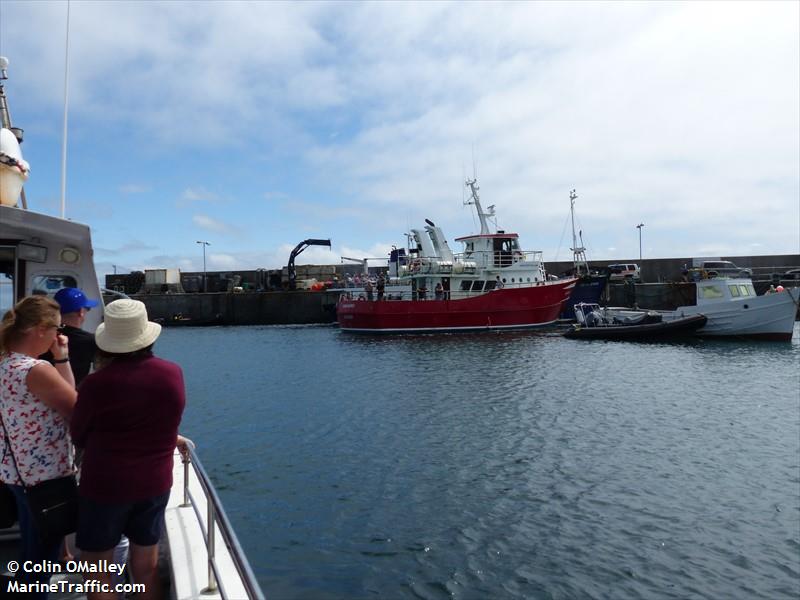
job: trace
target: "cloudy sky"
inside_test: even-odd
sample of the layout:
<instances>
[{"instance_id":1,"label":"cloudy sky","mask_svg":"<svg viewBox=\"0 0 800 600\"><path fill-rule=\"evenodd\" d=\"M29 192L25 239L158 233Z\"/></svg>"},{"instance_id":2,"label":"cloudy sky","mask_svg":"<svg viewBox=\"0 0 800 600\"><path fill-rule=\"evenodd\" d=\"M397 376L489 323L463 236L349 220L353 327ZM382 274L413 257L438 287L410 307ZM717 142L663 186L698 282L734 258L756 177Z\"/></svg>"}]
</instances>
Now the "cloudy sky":
<instances>
[{"instance_id":1,"label":"cloudy sky","mask_svg":"<svg viewBox=\"0 0 800 600\"><path fill-rule=\"evenodd\" d=\"M67 217L91 224L99 273L161 267L201 270L201 240L208 241L208 270L275 268L286 263L290 249L306 237L331 238L334 249L309 248L298 262L338 263L341 256L380 257L429 217L452 239L478 229L470 207L463 205L465 177L477 172L484 205L496 204L499 228L519 232L524 248L544 251L545 261L569 259L569 191L577 189L577 217L591 259L638 259L640 222L644 258L800 253L800 18L798 2L372 2L71 2L69 24L69 150L67 176ZM23 151L33 170L26 191L31 208L58 214L67 3L0 1L0 53L11 60L6 88L15 125L27 131Z\"/></svg>"}]
</instances>

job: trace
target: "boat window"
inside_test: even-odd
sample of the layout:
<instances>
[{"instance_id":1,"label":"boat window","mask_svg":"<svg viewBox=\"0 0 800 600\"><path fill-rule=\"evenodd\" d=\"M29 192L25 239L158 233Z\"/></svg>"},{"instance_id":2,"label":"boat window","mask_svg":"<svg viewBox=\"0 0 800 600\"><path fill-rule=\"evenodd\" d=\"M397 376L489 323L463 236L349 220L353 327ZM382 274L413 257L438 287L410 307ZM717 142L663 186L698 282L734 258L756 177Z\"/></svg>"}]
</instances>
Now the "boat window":
<instances>
[{"instance_id":1,"label":"boat window","mask_svg":"<svg viewBox=\"0 0 800 600\"><path fill-rule=\"evenodd\" d=\"M0 247L0 318L15 304L14 299L15 252L15 248L10 246Z\"/></svg>"},{"instance_id":2,"label":"boat window","mask_svg":"<svg viewBox=\"0 0 800 600\"><path fill-rule=\"evenodd\" d=\"M737 285L731 285L729 286L728 286L731 293L732 297L739 297L739 290Z\"/></svg>"},{"instance_id":3,"label":"boat window","mask_svg":"<svg viewBox=\"0 0 800 600\"><path fill-rule=\"evenodd\" d=\"M741 296L748 296L755 295L754 293L752 294L749 292L748 287L746 284L739 284L739 286L738 286L740 290Z\"/></svg>"},{"instance_id":4,"label":"boat window","mask_svg":"<svg viewBox=\"0 0 800 600\"><path fill-rule=\"evenodd\" d=\"M698 287L698 296L703 299L719 299L724 297L724 293L722 287L718 285L713 285L707 286Z\"/></svg>"},{"instance_id":5,"label":"boat window","mask_svg":"<svg viewBox=\"0 0 800 600\"><path fill-rule=\"evenodd\" d=\"M42 294L52 296L62 288L72 287L76 288L79 287L75 278L69 275L52 275L42 276L41 275L33 277L33 294Z\"/></svg>"},{"instance_id":6,"label":"boat window","mask_svg":"<svg viewBox=\"0 0 800 600\"><path fill-rule=\"evenodd\" d=\"M474 281L471 290L474 291L481 291L483 287L484 282L482 281Z\"/></svg>"},{"instance_id":7,"label":"boat window","mask_svg":"<svg viewBox=\"0 0 800 600\"><path fill-rule=\"evenodd\" d=\"M746 288L747 287L749 292L751 296L755 296L757 295L755 291L754 286L751 284L747 284Z\"/></svg>"},{"instance_id":8,"label":"boat window","mask_svg":"<svg viewBox=\"0 0 800 600\"><path fill-rule=\"evenodd\" d=\"M512 264L512 256L513 250L512 243L513 239L503 238L496 238L493 240L494 260L494 266L508 266Z\"/></svg>"},{"instance_id":9,"label":"boat window","mask_svg":"<svg viewBox=\"0 0 800 600\"><path fill-rule=\"evenodd\" d=\"M484 291L489 291L495 289L496 285L496 281L495 280L491 280L486 282L484 289Z\"/></svg>"},{"instance_id":10,"label":"boat window","mask_svg":"<svg viewBox=\"0 0 800 600\"><path fill-rule=\"evenodd\" d=\"M460 290L463 291L469 291L472 285L473 281L471 280L463 280L461 283Z\"/></svg>"}]
</instances>

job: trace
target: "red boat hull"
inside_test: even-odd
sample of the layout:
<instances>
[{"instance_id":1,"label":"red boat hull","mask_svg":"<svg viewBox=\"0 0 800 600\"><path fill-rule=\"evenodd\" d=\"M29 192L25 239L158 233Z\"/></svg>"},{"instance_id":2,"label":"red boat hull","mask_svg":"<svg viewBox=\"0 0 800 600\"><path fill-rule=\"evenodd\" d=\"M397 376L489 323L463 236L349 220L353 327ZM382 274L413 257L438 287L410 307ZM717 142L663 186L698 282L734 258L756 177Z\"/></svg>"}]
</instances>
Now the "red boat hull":
<instances>
[{"instance_id":1,"label":"red boat hull","mask_svg":"<svg viewBox=\"0 0 800 600\"><path fill-rule=\"evenodd\" d=\"M340 328L345 331L371 333L458 331L529 328L550 324L556 321L577 280L571 279L529 287L497 289L474 297L446 300L388 300L374 301L343 299L337 304L337 318Z\"/></svg>"}]
</instances>

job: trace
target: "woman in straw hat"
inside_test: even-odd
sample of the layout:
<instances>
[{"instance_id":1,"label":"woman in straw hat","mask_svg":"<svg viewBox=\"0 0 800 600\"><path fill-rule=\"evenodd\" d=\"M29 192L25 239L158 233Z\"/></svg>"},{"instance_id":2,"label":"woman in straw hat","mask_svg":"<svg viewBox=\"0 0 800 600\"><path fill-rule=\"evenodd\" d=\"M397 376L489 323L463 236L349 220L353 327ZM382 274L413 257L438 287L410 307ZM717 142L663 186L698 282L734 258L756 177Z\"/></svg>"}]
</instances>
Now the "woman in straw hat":
<instances>
[{"instance_id":1,"label":"woman in straw hat","mask_svg":"<svg viewBox=\"0 0 800 600\"><path fill-rule=\"evenodd\" d=\"M12 309L6 312L0 324L0 448L0 481L8 485L16 499L21 536L21 563L41 564L45 560L56 561L61 539L43 539L31 519L24 488L74 473L72 447L67 425L73 411L76 395L68 354L68 340L57 332L61 322L59 305L45 296L31 296L23 299ZM17 578L20 583L47 582L49 574L27 573L24 569ZM54 358L54 365L36 357L49 350ZM31 596L42 598L47 596L45 591Z\"/></svg>"},{"instance_id":2,"label":"woman in straw hat","mask_svg":"<svg viewBox=\"0 0 800 600\"><path fill-rule=\"evenodd\" d=\"M183 376L179 366L154 356L151 348L161 332L161 326L148 320L145 305L137 300L124 299L111 302L105 309L104 323L97 328L96 337L102 368L86 377L80 388L71 426L74 442L84 450L79 491L81 503L76 544L82 551L82 558L90 562L111 561L114 549L123 534L130 540L130 564L134 580L146 586L145 598L159 598L160 592L157 575L158 543L163 526L164 512L172 483L173 456L185 400ZM111 584L111 573L98 573L98 580Z\"/></svg>"}]
</instances>

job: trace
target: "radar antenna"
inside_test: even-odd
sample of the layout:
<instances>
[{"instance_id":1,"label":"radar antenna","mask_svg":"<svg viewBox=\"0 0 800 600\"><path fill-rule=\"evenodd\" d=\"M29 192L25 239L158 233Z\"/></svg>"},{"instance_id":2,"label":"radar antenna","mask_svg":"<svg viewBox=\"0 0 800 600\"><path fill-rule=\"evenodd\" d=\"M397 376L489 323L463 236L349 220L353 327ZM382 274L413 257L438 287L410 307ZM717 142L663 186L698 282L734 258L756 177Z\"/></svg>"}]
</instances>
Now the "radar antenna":
<instances>
[{"instance_id":1,"label":"radar antenna","mask_svg":"<svg viewBox=\"0 0 800 600\"><path fill-rule=\"evenodd\" d=\"M489 228L488 219L495 216L495 205L490 205L485 213L480 203L479 193L478 192L480 188L477 184L477 179L475 178L466 181L465 185L469 187L471 192L471 197L463 203L466 205L474 205L481 225L481 234L490 234L491 232Z\"/></svg>"},{"instance_id":2,"label":"radar antenna","mask_svg":"<svg viewBox=\"0 0 800 600\"><path fill-rule=\"evenodd\" d=\"M580 232L580 239L581 245L578 245L578 238L575 231L574 210L575 199L578 197L574 188L570 193L570 211L572 226L573 245L571 249L573 253L573 263L576 275L589 274L588 262L586 258L585 249L582 244L582 232Z\"/></svg>"}]
</instances>

